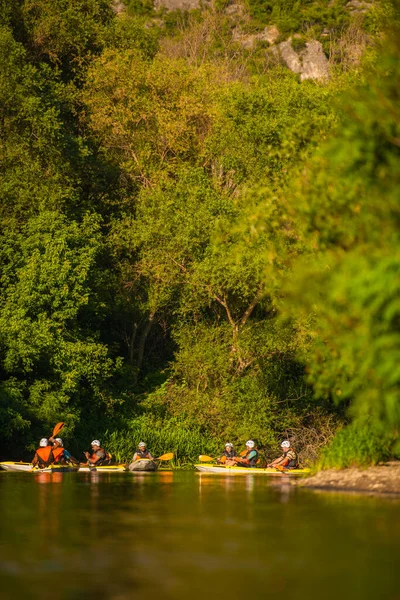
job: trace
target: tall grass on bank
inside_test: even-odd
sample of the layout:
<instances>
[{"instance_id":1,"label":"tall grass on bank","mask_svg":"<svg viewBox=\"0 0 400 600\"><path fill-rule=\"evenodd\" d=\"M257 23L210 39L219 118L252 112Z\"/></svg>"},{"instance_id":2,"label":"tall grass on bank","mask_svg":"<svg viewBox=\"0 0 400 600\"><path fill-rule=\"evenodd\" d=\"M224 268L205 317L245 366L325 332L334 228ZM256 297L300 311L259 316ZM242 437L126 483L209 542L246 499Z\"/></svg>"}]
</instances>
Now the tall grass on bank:
<instances>
[{"instance_id":1,"label":"tall grass on bank","mask_svg":"<svg viewBox=\"0 0 400 600\"><path fill-rule=\"evenodd\" d=\"M323 470L331 468L345 468L354 466L365 467L378 464L380 462L388 460L394 456L394 449L396 438L395 434L385 431L382 427L362 424L355 422L340 430L329 445L322 452L321 457L316 466L318 470Z\"/></svg>"},{"instance_id":2,"label":"tall grass on bank","mask_svg":"<svg viewBox=\"0 0 400 600\"><path fill-rule=\"evenodd\" d=\"M157 457L167 452L174 452L174 458L172 463L174 467L182 467L191 465L197 462L199 454L208 454L215 456L221 453L220 443L199 429L193 429L186 428L173 420L163 422L155 421L145 417L138 417L130 421L125 429L110 433L106 432L104 436L104 444L113 456L114 460L121 462L129 462L140 441L145 441L153 456Z\"/></svg>"}]
</instances>

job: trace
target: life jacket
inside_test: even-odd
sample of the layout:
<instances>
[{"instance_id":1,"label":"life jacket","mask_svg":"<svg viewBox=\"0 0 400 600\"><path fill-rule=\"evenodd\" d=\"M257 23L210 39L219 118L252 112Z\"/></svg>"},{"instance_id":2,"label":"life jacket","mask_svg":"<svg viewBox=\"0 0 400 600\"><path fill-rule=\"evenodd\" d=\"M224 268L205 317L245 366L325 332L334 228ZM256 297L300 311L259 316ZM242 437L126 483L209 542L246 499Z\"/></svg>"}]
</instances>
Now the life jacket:
<instances>
[{"instance_id":1,"label":"life jacket","mask_svg":"<svg viewBox=\"0 0 400 600\"><path fill-rule=\"evenodd\" d=\"M55 448L53 446L52 451L54 458L54 462L56 463L60 463L64 455L64 449L63 447L59 447Z\"/></svg>"},{"instance_id":2,"label":"life jacket","mask_svg":"<svg viewBox=\"0 0 400 600\"><path fill-rule=\"evenodd\" d=\"M147 449L143 451L137 448L136 453L139 457L143 459L148 458L150 458L150 454L148 450Z\"/></svg>"},{"instance_id":3,"label":"life jacket","mask_svg":"<svg viewBox=\"0 0 400 600\"><path fill-rule=\"evenodd\" d=\"M232 458L236 456L237 456L235 449L234 451L233 449L230 453L225 450L224 451L222 455L228 458Z\"/></svg>"},{"instance_id":4,"label":"life jacket","mask_svg":"<svg viewBox=\"0 0 400 600\"><path fill-rule=\"evenodd\" d=\"M54 457L51 446L48 446L44 447L40 447L36 450L36 454L39 458L38 462L40 468L46 467L53 463L54 461Z\"/></svg>"},{"instance_id":5,"label":"life jacket","mask_svg":"<svg viewBox=\"0 0 400 600\"><path fill-rule=\"evenodd\" d=\"M259 455L258 451L254 448L250 449L249 449L244 456L244 458L248 460L248 463L244 466L255 467L259 460ZM248 459L248 457L251 452L255 452L256 454L250 459Z\"/></svg>"},{"instance_id":6,"label":"life jacket","mask_svg":"<svg viewBox=\"0 0 400 600\"><path fill-rule=\"evenodd\" d=\"M298 468L299 466L298 460L296 452L292 449L289 450L296 456L292 459L290 459L288 464L287 464L285 468ZM287 457L287 453L284 453L283 456L285 458Z\"/></svg>"},{"instance_id":7,"label":"life jacket","mask_svg":"<svg viewBox=\"0 0 400 600\"><path fill-rule=\"evenodd\" d=\"M96 459L98 458L96 453L94 452L89 458L89 461L92 461L95 465L99 466L106 465L110 464L112 457L112 455L107 452L102 448L98 448L100 449L96 451L97 452L101 451L104 452L104 457L97 460Z\"/></svg>"}]
</instances>

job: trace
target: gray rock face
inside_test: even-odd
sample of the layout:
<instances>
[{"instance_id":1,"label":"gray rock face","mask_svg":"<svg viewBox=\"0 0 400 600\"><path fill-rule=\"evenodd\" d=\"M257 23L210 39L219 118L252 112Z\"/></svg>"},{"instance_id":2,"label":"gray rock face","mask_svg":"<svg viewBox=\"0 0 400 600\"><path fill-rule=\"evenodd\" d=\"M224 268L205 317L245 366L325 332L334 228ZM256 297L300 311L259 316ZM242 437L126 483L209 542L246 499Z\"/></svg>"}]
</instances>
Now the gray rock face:
<instances>
[{"instance_id":1,"label":"gray rock face","mask_svg":"<svg viewBox=\"0 0 400 600\"><path fill-rule=\"evenodd\" d=\"M322 45L319 41L313 40L306 43L306 48L302 53L302 68L300 78L301 80L310 79L325 79L329 78L329 72L328 61L323 51Z\"/></svg>"},{"instance_id":2,"label":"gray rock face","mask_svg":"<svg viewBox=\"0 0 400 600\"><path fill-rule=\"evenodd\" d=\"M308 79L325 79L329 78L329 72L328 61L323 51L322 45L319 41L313 40L306 43L306 48L299 53L296 53L292 46L290 37L287 41L283 42L278 46L281 57L290 70L296 73L300 74L300 81Z\"/></svg>"},{"instance_id":3,"label":"gray rock face","mask_svg":"<svg viewBox=\"0 0 400 600\"><path fill-rule=\"evenodd\" d=\"M295 51L292 46L290 37L288 41L283 42L278 46L281 57L289 69L296 73L301 73L302 69L302 64L299 55Z\"/></svg>"}]
</instances>

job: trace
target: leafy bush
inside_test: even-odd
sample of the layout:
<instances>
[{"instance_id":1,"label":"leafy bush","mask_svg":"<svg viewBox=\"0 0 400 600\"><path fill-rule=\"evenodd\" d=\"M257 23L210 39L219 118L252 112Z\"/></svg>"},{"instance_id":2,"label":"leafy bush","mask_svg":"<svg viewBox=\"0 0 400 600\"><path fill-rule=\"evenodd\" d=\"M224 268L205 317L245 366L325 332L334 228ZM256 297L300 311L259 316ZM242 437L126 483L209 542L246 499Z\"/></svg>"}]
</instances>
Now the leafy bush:
<instances>
[{"instance_id":1,"label":"leafy bush","mask_svg":"<svg viewBox=\"0 0 400 600\"><path fill-rule=\"evenodd\" d=\"M355 421L351 424L341 429L330 444L323 450L322 455L317 465L320 469L339 468L343 468L355 466L363 467L373 464L377 464L392 457L394 452L395 435L389 433L381 426L374 424L366 424Z\"/></svg>"},{"instance_id":2,"label":"leafy bush","mask_svg":"<svg viewBox=\"0 0 400 600\"><path fill-rule=\"evenodd\" d=\"M104 444L111 453L116 461L129 462L133 455L140 441L145 441L153 456L156 457L170 451L174 452L174 466L191 465L197 461L200 454L208 454L215 456L221 454L221 444L206 433L195 427L191 428L185 427L176 419L160 420L148 415L144 415L127 422L125 430L104 434Z\"/></svg>"}]
</instances>

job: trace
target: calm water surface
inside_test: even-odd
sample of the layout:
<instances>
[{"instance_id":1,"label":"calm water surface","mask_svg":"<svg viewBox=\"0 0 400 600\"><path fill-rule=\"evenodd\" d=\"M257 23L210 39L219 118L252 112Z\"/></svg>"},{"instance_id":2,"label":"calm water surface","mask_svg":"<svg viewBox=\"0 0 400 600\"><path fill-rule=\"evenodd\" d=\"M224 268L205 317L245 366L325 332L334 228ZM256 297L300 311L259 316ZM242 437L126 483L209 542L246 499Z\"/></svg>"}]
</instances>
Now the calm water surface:
<instances>
[{"instance_id":1,"label":"calm water surface","mask_svg":"<svg viewBox=\"0 0 400 600\"><path fill-rule=\"evenodd\" d=\"M153 474L112 474L82 473L37 475L0 472L0 599L123 600L175 600L276 598L301 600L324 599L399 600L400 501L395 500L293 489L280 480L249 476L227 477L186 472L161 472Z\"/></svg>"}]
</instances>

